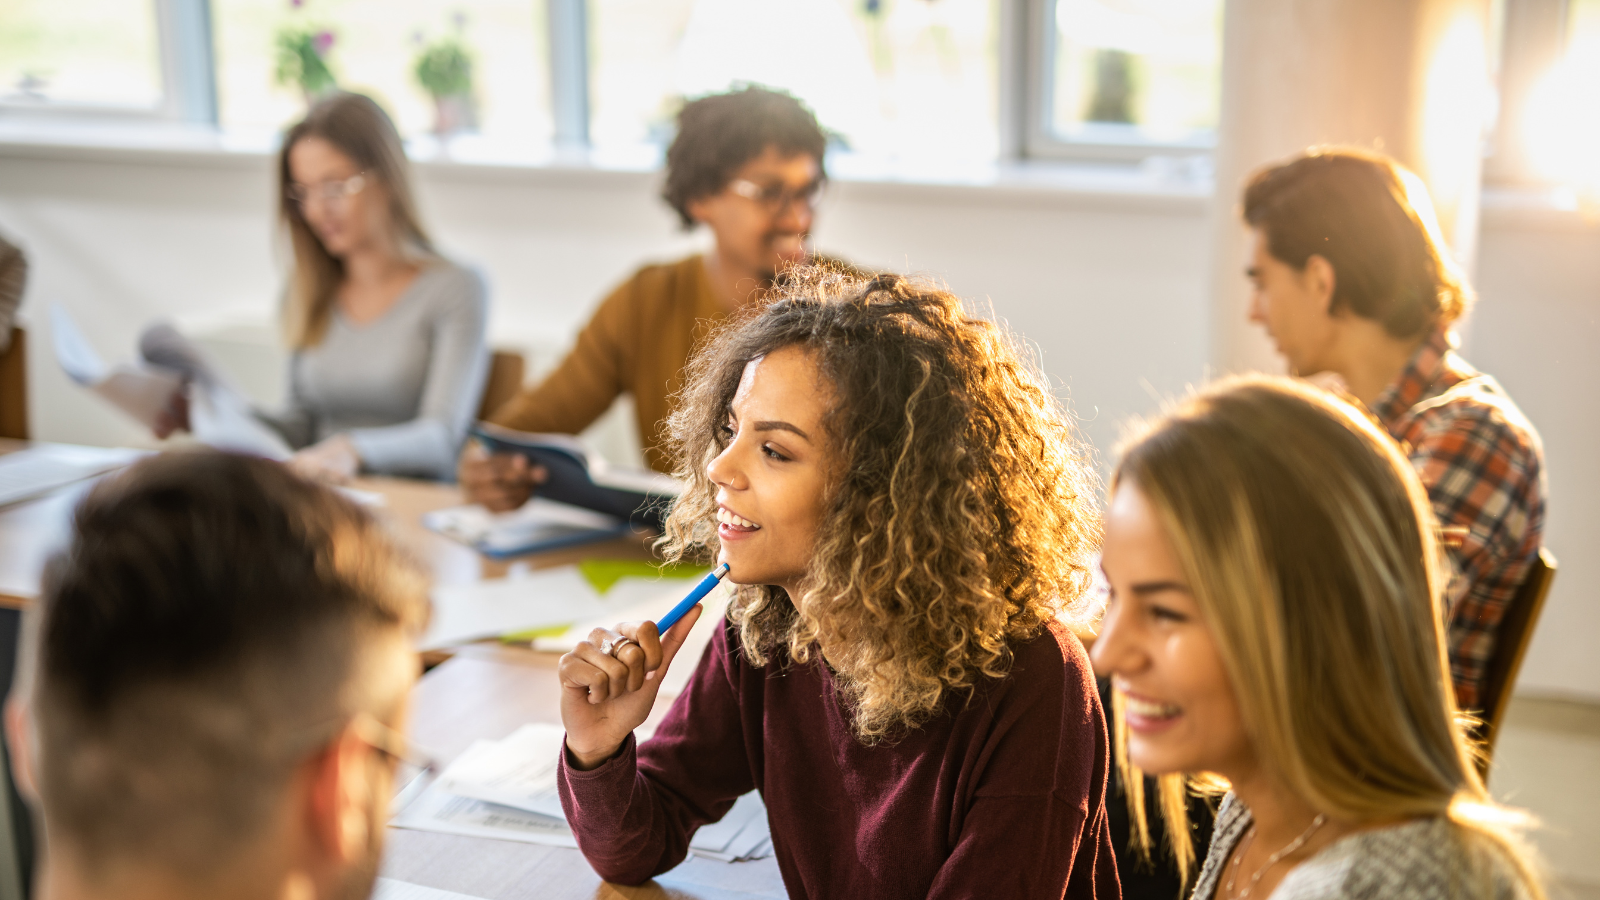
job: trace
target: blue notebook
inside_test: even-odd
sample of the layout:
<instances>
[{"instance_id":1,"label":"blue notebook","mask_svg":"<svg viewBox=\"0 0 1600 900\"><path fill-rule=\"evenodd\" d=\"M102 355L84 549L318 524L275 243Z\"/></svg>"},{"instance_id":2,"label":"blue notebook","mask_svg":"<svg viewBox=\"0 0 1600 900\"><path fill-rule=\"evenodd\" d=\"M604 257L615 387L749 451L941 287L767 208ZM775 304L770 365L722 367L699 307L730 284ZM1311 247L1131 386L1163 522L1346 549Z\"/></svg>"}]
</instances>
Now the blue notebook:
<instances>
[{"instance_id":1,"label":"blue notebook","mask_svg":"<svg viewBox=\"0 0 1600 900\"><path fill-rule=\"evenodd\" d=\"M548 478L537 492L540 497L615 517L635 526L660 530L672 503L682 488L673 478L653 472L612 467L572 435L526 433L480 422L471 429L470 435L494 454L516 453L547 470Z\"/></svg>"}]
</instances>

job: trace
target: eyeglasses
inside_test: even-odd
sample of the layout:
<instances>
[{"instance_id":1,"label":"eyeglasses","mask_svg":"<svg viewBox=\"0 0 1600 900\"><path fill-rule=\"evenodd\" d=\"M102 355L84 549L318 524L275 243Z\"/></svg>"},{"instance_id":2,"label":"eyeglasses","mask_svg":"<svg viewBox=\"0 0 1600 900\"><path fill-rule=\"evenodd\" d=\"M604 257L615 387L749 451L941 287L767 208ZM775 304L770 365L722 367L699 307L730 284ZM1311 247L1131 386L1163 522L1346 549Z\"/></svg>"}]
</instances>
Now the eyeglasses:
<instances>
[{"instance_id":1,"label":"eyeglasses","mask_svg":"<svg viewBox=\"0 0 1600 900\"><path fill-rule=\"evenodd\" d=\"M430 757L416 751L405 737L369 714L361 713L352 720L351 726L357 738L381 754L395 761L397 765L395 781L397 795L414 783L430 778L439 768L437 762Z\"/></svg>"},{"instance_id":2,"label":"eyeglasses","mask_svg":"<svg viewBox=\"0 0 1600 900\"><path fill-rule=\"evenodd\" d=\"M361 192L367 184L366 172L362 172L342 180L331 180L312 185L292 183L286 187L285 192L289 199L304 207L313 197L319 199L326 204L342 201Z\"/></svg>"},{"instance_id":3,"label":"eyeglasses","mask_svg":"<svg viewBox=\"0 0 1600 900\"><path fill-rule=\"evenodd\" d=\"M746 179L734 179L728 186L731 191L754 202L769 214L776 215L789 207L791 203L800 202L808 209L814 210L818 206L825 183L820 178L798 189L790 189L781 183L773 184L764 187Z\"/></svg>"}]
</instances>

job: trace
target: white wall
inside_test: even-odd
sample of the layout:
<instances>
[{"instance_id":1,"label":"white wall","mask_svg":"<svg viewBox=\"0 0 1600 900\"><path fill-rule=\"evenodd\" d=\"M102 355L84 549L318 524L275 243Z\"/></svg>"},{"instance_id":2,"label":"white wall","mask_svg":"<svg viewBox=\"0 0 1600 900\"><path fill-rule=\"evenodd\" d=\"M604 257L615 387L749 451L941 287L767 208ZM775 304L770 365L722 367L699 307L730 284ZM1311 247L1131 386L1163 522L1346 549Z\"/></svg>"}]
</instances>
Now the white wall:
<instances>
[{"instance_id":1,"label":"white wall","mask_svg":"<svg viewBox=\"0 0 1600 900\"><path fill-rule=\"evenodd\" d=\"M1208 349L1206 198L1195 190L1130 182L1126 191L1104 192L1061 183L940 186L844 181L832 189L818 227L818 246L864 265L938 275L962 296L984 303L1035 346L1105 461L1126 421L1205 377ZM271 248L269 162L259 155L203 152L87 150L0 143L0 229L27 247L34 269L25 307L36 339L29 370L34 434L41 439L107 444L149 442L66 382L48 355L42 310L51 301L65 304L106 355L131 357L133 336L148 319L238 309L261 320L269 316L279 284ZM1553 495L1547 540L1563 565L1522 682L1523 689L1600 697L1600 655L1590 652L1591 636L1600 634L1600 568L1587 548L1600 545L1600 479L1590 462L1600 441L1600 325L1600 230L1551 217L1490 213L1483 240L1479 279L1483 298L1467 347L1469 358L1499 376L1545 435ZM655 177L644 173L422 165L418 175L426 218L449 253L482 266L492 281L494 334L506 342L548 347L568 340L606 289L644 260L674 258L697 245L654 197Z\"/></svg>"}]
</instances>

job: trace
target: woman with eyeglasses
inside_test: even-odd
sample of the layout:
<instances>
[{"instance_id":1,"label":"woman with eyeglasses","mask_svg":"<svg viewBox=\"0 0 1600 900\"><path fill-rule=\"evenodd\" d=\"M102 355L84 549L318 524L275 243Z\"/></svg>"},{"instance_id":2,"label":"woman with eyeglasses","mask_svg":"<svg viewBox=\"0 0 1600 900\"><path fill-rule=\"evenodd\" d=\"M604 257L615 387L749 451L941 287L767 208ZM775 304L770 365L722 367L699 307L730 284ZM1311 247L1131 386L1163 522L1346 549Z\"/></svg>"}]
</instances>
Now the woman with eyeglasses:
<instances>
[{"instance_id":1,"label":"woman with eyeglasses","mask_svg":"<svg viewBox=\"0 0 1600 900\"><path fill-rule=\"evenodd\" d=\"M292 352L286 409L256 414L297 450L290 465L305 475L338 482L362 472L449 479L482 392L487 368L485 286L478 275L440 256L416 214L404 150L392 121L372 99L359 94L339 93L320 101L286 134L278 158L280 212L294 256L282 308L284 332Z\"/></svg>"},{"instance_id":2,"label":"woman with eyeglasses","mask_svg":"<svg viewBox=\"0 0 1600 900\"><path fill-rule=\"evenodd\" d=\"M807 243L823 182L826 138L811 112L789 94L754 87L690 101L679 114L677 135L667 152L663 195L687 230L704 224L714 236L714 247L676 262L643 267L606 298L579 335L574 349L544 381L518 394L490 417L495 424L528 432L579 433L600 417L621 394L631 394L646 464L665 473L672 468L661 427L675 407L671 398L682 385L681 371L699 340L713 327L763 298L785 269L812 259ZM458 474L467 496L495 510L515 509L530 497L545 474L516 455L491 456L473 444L462 456Z\"/></svg>"}]
</instances>

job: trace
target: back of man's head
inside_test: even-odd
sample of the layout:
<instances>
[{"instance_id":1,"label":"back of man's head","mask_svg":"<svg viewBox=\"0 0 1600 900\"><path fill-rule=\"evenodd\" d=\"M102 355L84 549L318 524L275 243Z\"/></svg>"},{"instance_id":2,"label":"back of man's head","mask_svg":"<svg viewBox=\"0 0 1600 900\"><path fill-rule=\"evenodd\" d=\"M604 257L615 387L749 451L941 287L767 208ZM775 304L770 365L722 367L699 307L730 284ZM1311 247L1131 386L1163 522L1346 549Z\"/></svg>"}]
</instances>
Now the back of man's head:
<instances>
[{"instance_id":1,"label":"back of man's head","mask_svg":"<svg viewBox=\"0 0 1600 900\"><path fill-rule=\"evenodd\" d=\"M1333 312L1345 311L1381 323L1390 335L1403 339L1416 338L1437 325L1448 325L1463 315L1471 297L1441 238L1423 182L1384 155L1358 148L1315 148L1288 161L1258 170L1248 181L1243 195L1243 219L1261 232L1272 257L1301 270L1313 254L1328 260L1334 271Z\"/></svg>"},{"instance_id":2,"label":"back of man's head","mask_svg":"<svg viewBox=\"0 0 1600 900\"><path fill-rule=\"evenodd\" d=\"M86 867L154 866L205 878L264 838L297 766L359 715L387 720L403 704L413 671L403 675L408 640L428 618L425 578L367 513L331 490L300 480L277 463L208 451L169 454L145 460L96 487L77 509L70 547L53 561L46 575L31 701L35 729L34 768L49 841Z\"/></svg>"},{"instance_id":3,"label":"back of man's head","mask_svg":"<svg viewBox=\"0 0 1600 900\"><path fill-rule=\"evenodd\" d=\"M677 134L666 152L666 176L662 197L677 211L685 229L696 223L688 208L691 201L723 191L741 167L773 146L782 156L808 155L817 160L820 174L825 177L824 162L827 140L813 113L800 100L785 92L749 85L738 90L696 98L686 103L677 117Z\"/></svg>"}]
</instances>

